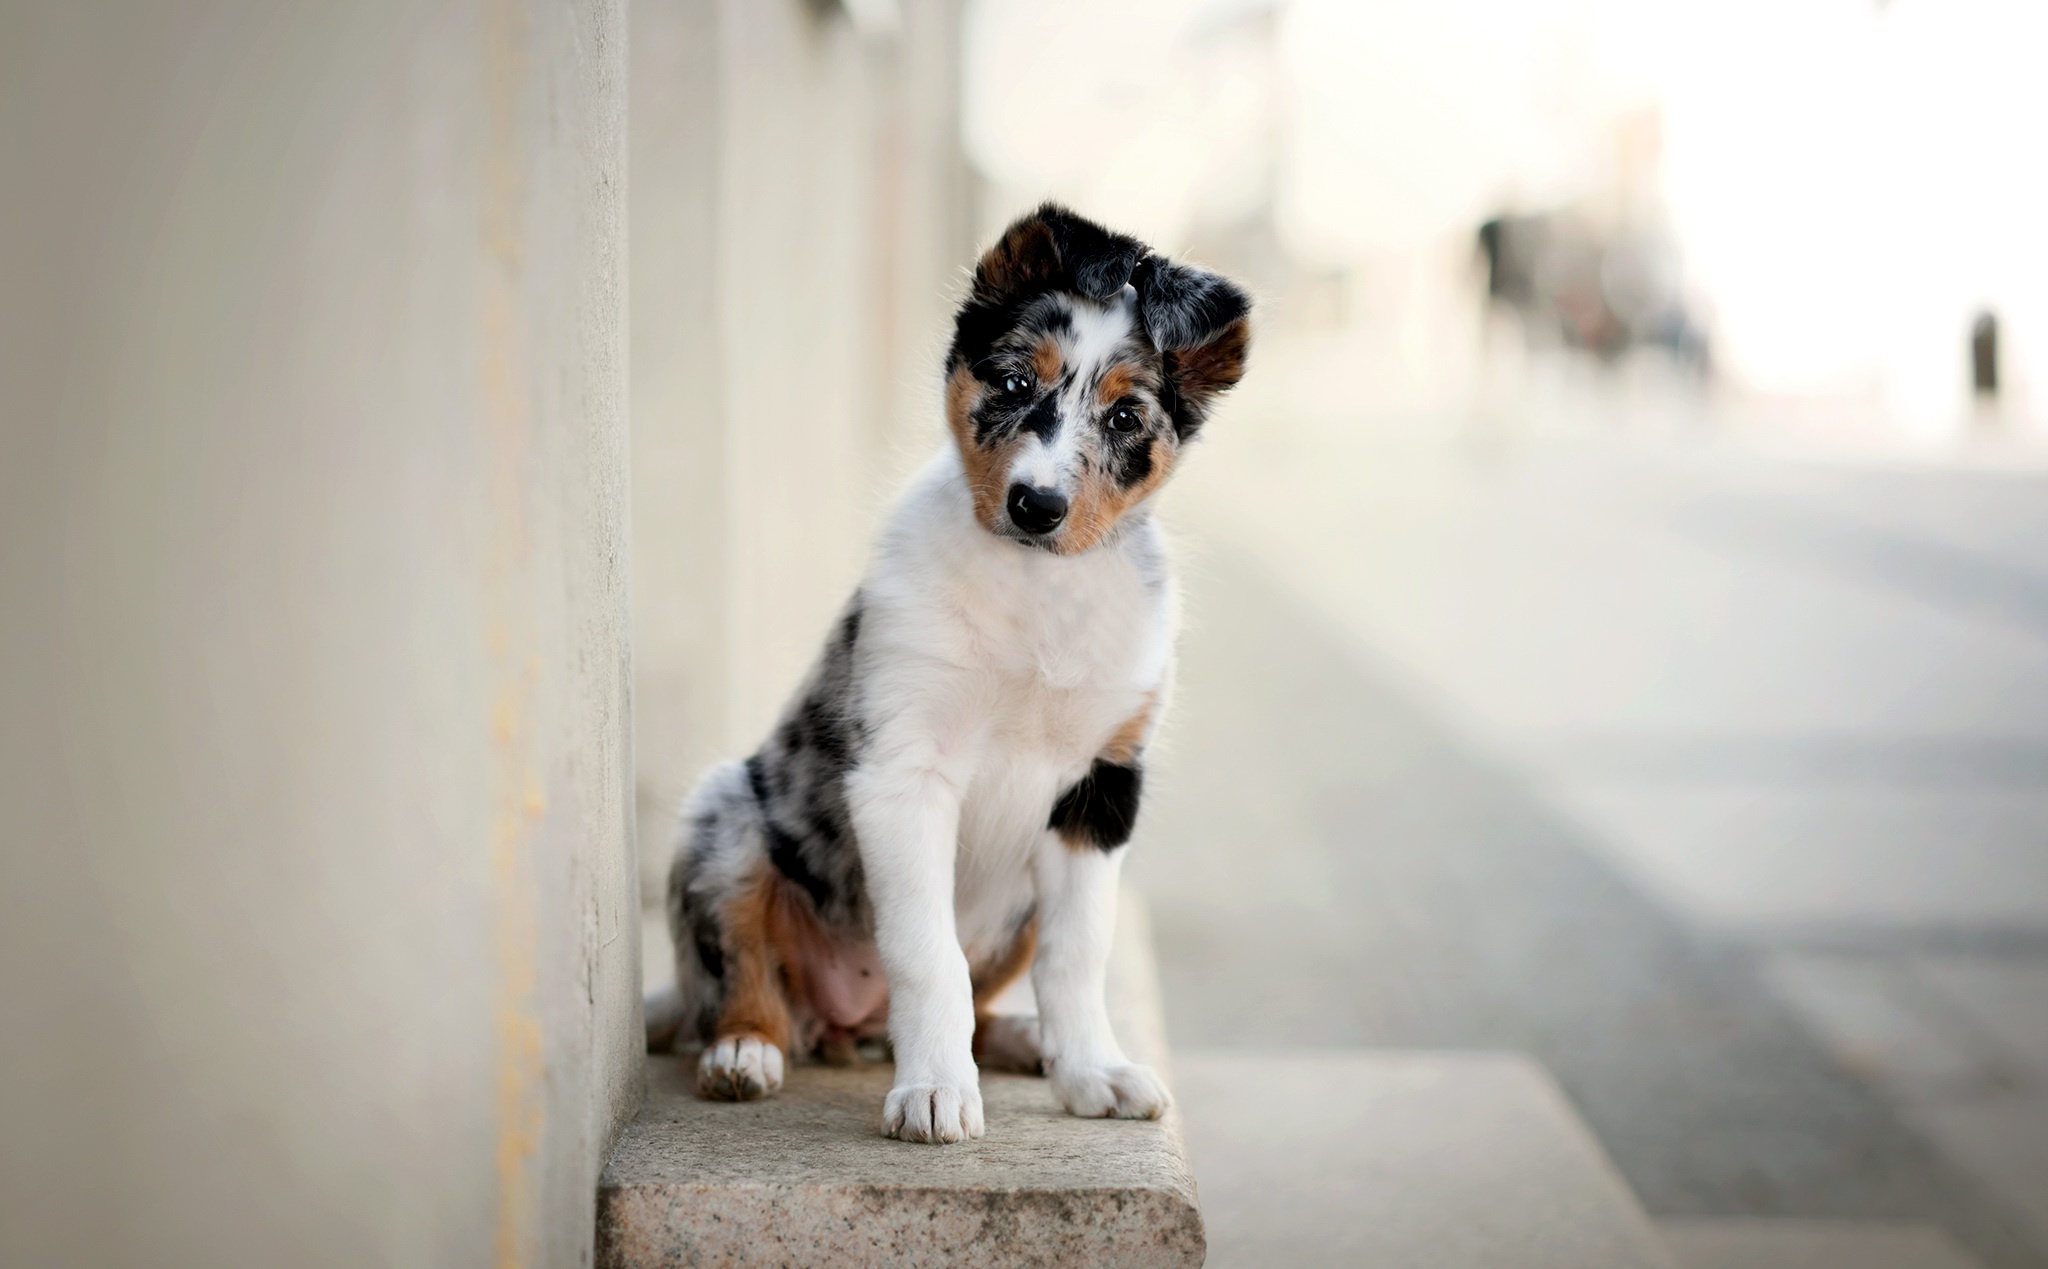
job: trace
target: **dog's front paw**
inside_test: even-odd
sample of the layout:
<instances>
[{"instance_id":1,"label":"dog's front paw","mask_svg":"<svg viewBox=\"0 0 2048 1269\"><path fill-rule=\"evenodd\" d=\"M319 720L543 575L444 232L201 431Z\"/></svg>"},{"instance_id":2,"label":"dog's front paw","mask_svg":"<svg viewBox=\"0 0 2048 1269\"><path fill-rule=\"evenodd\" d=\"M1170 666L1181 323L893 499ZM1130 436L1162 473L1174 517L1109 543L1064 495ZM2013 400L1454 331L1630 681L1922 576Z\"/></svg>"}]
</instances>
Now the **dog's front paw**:
<instances>
[{"instance_id":1,"label":"dog's front paw","mask_svg":"<svg viewBox=\"0 0 2048 1269\"><path fill-rule=\"evenodd\" d=\"M963 1083L922 1083L900 1084L892 1088L885 1101L882 1130L886 1136L914 1142L953 1143L985 1135L982 1098L977 1084L971 1080Z\"/></svg>"},{"instance_id":2,"label":"dog's front paw","mask_svg":"<svg viewBox=\"0 0 2048 1269\"><path fill-rule=\"evenodd\" d=\"M783 1082L784 1056L775 1044L753 1036L719 1038L705 1049L699 1064L697 1088L700 1096L711 1099L740 1101L760 1099L778 1090Z\"/></svg>"},{"instance_id":3,"label":"dog's front paw","mask_svg":"<svg viewBox=\"0 0 2048 1269\"><path fill-rule=\"evenodd\" d=\"M1052 1071L1052 1086L1056 1097L1070 1113L1079 1117L1157 1119L1172 1102L1163 1081L1150 1067L1138 1064L1094 1065L1073 1065L1054 1063Z\"/></svg>"}]
</instances>

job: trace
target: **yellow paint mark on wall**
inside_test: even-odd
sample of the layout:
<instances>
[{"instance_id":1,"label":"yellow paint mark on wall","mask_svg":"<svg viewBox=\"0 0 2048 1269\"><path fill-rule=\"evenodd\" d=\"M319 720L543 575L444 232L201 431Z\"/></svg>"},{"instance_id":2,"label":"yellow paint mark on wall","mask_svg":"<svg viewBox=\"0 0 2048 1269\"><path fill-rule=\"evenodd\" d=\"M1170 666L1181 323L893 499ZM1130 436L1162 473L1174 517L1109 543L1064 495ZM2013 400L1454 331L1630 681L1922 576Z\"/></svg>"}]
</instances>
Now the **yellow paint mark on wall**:
<instances>
[{"instance_id":1,"label":"yellow paint mark on wall","mask_svg":"<svg viewBox=\"0 0 2048 1269\"><path fill-rule=\"evenodd\" d=\"M532 714L537 678L535 584L526 516L531 414L527 391L529 370L522 314L523 219L527 166L522 134L522 106L528 82L528 21L523 0L487 0L483 15L482 68L488 118L479 236L486 257L480 390L490 477L486 644L497 685L489 726L495 760L494 795L498 805L490 851L496 908L494 952L499 982L495 1004L497 1104L495 1262L501 1269L516 1269L532 1260L535 1210L532 1164L539 1154L547 1122L544 1099L545 1035L537 1004L538 922L529 848L547 807Z\"/></svg>"}]
</instances>

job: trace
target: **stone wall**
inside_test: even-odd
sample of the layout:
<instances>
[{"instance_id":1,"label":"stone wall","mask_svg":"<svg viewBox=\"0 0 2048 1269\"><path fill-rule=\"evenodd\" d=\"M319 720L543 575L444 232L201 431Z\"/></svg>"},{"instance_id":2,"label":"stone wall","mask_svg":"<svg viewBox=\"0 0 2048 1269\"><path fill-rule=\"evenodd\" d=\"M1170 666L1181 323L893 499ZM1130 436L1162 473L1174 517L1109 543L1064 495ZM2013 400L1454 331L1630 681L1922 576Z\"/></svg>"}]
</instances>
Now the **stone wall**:
<instances>
[{"instance_id":1,"label":"stone wall","mask_svg":"<svg viewBox=\"0 0 2048 1269\"><path fill-rule=\"evenodd\" d=\"M627 566L624 16L621 1L483 0L466 4L75 3L0 8L0 657L0 1264L49 1266L572 1265L587 1262L597 1169L640 1088Z\"/></svg>"}]
</instances>

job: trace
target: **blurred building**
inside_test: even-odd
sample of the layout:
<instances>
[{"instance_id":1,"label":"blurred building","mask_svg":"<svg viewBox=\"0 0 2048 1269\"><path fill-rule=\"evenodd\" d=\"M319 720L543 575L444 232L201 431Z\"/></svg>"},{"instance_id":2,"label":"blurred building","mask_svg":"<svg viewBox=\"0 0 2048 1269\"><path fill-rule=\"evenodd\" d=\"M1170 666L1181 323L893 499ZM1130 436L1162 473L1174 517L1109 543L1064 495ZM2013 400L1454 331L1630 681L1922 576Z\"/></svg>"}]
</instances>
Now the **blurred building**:
<instances>
[{"instance_id":1,"label":"blurred building","mask_svg":"<svg viewBox=\"0 0 2048 1269\"><path fill-rule=\"evenodd\" d=\"M632 331L638 791L648 894L661 892L679 804L699 770L757 745L859 578L884 499L940 441L937 388L950 310L974 254L973 184L959 145L959 6L951 0L835 5L664 0L635 6L632 81Z\"/></svg>"},{"instance_id":2,"label":"blurred building","mask_svg":"<svg viewBox=\"0 0 2048 1269\"><path fill-rule=\"evenodd\" d=\"M1622 345L1714 354L1713 413L1735 426L1797 431L1820 425L1869 440L1945 445L1982 413L1973 398L1972 325L1982 310L1999 314L2002 373L1996 415L2009 434L2048 432L2040 399L2048 371L2048 246L2039 233L2048 181L2030 154L2048 99L2030 60L2048 35L2039 6L1984 0L1708 5L1597 0L1344 3L1340 0L1148 0L1114 7L979 0L968 8L966 138L991 192L983 224L1048 189L1163 242L1247 271L1266 301L1267 323L1355 333L1333 343L1387 409L1454 415L1499 370L1482 364L1502 346L1476 331L1471 241L1482 224L1499 220L1539 299L1509 301L1556 342L1616 355ZM1064 33L1085 27L1100 35L1077 50ZM1524 396L1547 390L1541 377L1515 383Z\"/></svg>"}]
</instances>

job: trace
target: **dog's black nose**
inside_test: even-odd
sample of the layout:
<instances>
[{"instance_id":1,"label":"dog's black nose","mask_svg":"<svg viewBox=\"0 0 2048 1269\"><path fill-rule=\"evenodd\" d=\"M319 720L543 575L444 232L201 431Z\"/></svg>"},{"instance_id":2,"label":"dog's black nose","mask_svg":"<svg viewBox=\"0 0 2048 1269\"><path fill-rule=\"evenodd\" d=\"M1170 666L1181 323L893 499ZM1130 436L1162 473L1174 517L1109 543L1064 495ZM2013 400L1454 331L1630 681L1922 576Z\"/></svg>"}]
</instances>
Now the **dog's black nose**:
<instances>
[{"instance_id":1,"label":"dog's black nose","mask_svg":"<svg viewBox=\"0 0 2048 1269\"><path fill-rule=\"evenodd\" d=\"M1065 517L1069 506L1068 499L1056 489L1029 486L1020 482L1010 486L1007 502L1008 512L1014 524L1027 533L1037 535L1049 533L1058 527Z\"/></svg>"}]
</instances>

